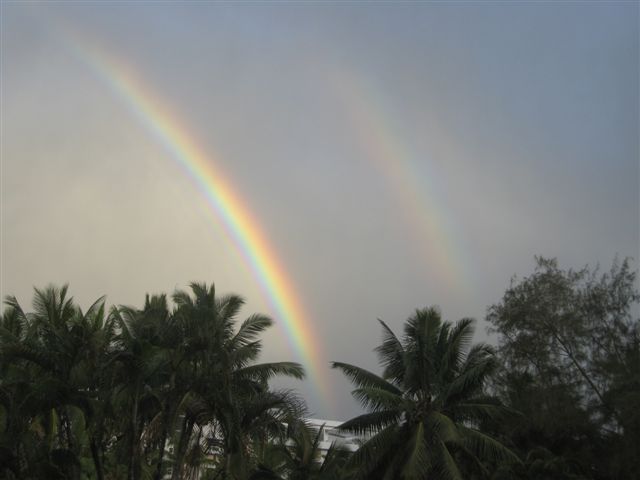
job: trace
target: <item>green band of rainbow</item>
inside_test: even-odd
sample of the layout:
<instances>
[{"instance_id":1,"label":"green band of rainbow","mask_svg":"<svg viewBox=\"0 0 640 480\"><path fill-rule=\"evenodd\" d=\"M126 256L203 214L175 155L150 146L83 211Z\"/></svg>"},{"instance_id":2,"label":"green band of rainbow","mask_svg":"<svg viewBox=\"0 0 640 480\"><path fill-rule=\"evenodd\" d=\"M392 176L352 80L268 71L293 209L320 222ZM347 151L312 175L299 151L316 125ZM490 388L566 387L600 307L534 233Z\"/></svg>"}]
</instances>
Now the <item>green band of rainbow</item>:
<instances>
[{"instance_id":1,"label":"green band of rainbow","mask_svg":"<svg viewBox=\"0 0 640 480\"><path fill-rule=\"evenodd\" d=\"M214 157L200 149L176 119L150 91L149 87L139 82L129 69L95 48L89 48L85 37L80 48L78 41L71 44L78 57L90 67L128 107L145 127L165 148L206 199L215 216L222 224L256 279L267 301L276 313L278 322L284 327L290 344L303 364L314 387L326 407L330 408L329 386L325 371L328 366L321 353L319 338L315 333L310 318L301 305L294 288L255 219L250 214L248 209L219 170L215 168Z\"/></svg>"},{"instance_id":2,"label":"green band of rainbow","mask_svg":"<svg viewBox=\"0 0 640 480\"><path fill-rule=\"evenodd\" d=\"M384 109L381 94L375 90L367 79L348 71L336 71L334 75L334 87L341 99L347 116L351 121L354 135L359 142L367 156L383 175L391 190L401 204L401 212L421 242L426 267L444 281L448 287L463 291L467 295L472 294L469 283L471 276L463 260L465 250L462 246L453 221L455 217L447 208L446 203L439 198L435 184L439 178L427 158L418 158L392 123L392 115ZM444 139L439 137L439 150L451 150Z\"/></svg>"}]
</instances>

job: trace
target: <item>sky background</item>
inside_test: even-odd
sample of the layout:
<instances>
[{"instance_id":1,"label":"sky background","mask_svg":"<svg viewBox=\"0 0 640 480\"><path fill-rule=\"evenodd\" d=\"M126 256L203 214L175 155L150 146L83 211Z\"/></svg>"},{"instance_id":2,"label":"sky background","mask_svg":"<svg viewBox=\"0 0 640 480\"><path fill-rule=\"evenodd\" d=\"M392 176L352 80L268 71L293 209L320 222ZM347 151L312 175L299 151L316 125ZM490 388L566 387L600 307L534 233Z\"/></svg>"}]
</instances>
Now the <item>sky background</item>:
<instances>
[{"instance_id":1,"label":"sky background","mask_svg":"<svg viewBox=\"0 0 640 480\"><path fill-rule=\"evenodd\" d=\"M564 268L600 264L607 270L616 256L640 258L639 85L639 8L637 2L497 3L271 3L71 2L23 3L1 2L1 239L0 295L15 294L23 305L30 305L33 286L69 283L72 295L85 307L105 293L109 304L142 305L145 293L169 293L194 281L215 282L219 292L237 292L247 299L244 315L257 311L272 314L277 324L265 337L265 360L300 360L253 272L193 181L91 64L86 48L93 44L133 72L143 89L159 101L228 181L270 243L316 333L315 344L325 360L345 361L378 371L373 349L380 341L379 317L399 333L405 320L418 306L439 305L445 319L477 318L476 340L490 340L483 318L488 306L499 301L514 273L521 277L534 271L534 255L557 257ZM317 366L328 378L320 396L312 381L283 384L300 389L316 417L343 419L360 412L347 381L325 364Z\"/></svg>"}]
</instances>

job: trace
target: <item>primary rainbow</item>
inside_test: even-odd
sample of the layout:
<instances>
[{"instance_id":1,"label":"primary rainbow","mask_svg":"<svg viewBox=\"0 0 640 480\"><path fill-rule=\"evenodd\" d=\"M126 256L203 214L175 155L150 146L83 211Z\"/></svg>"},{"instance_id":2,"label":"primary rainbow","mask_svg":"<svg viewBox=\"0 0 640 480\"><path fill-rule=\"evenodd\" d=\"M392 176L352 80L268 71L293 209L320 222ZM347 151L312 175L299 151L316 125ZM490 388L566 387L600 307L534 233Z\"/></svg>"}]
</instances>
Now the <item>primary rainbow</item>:
<instances>
[{"instance_id":1,"label":"primary rainbow","mask_svg":"<svg viewBox=\"0 0 640 480\"><path fill-rule=\"evenodd\" d=\"M162 144L185 173L195 184L225 229L258 282L262 291L284 328L290 343L304 365L315 389L323 400L326 407L330 407L329 386L325 371L328 366L321 352L309 315L305 312L291 283L260 227L229 182L214 164L215 156L205 153L194 141L185 129L151 91L148 85L140 82L131 70L94 46L88 46L87 39L69 42L77 56L91 68L127 106L149 132Z\"/></svg>"}]
</instances>

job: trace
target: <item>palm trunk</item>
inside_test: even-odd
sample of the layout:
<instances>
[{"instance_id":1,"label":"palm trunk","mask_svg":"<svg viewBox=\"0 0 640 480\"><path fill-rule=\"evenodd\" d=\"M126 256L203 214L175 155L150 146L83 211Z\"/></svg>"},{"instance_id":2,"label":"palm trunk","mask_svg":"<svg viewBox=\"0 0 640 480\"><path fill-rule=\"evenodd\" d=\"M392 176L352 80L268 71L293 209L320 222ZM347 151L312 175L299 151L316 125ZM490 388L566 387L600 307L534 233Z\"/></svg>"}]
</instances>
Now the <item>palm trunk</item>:
<instances>
[{"instance_id":1,"label":"palm trunk","mask_svg":"<svg viewBox=\"0 0 640 480\"><path fill-rule=\"evenodd\" d=\"M166 444L170 428L173 428L174 420L176 412L175 409L176 407L172 408L172 401L173 397L172 393L167 393L167 397L165 397L163 408L163 424L159 449L158 460L154 476L154 480L161 480L163 463L164 460ZM178 369L180 362L174 366L172 364L172 372L169 383L169 388L168 392L175 392L176 388L175 382L176 378L176 373Z\"/></svg>"},{"instance_id":2,"label":"palm trunk","mask_svg":"<svg viewBox=\"0 0 640 480\"><path fill-rule=\"evenodd\" d=\"M175 457L174 466L171 479L174 480L180 480L183 466L183 461L193 429L194 421L185 414L183 421L183 426Z\"/></svg>"},{"instance_id":3,"label":"palm trunk","mask_svg":"<svg viewBox=\"0 0 640 480\"><path fill-rule=\"evenodd\" d=\"M90 447L95 469L97 480L104 480L104 475L102 461L96 439L92 436L90 444Z\"/></svg>"},{"instance_id":4,"label":"palm trunk","mask_svg":"<svg viewBox=\"0 0 640 480\"><path fill-rule=\"evenodd\" d=\"M133 400L133 404L131 421L130 430L131 428L130 444L129 448L130 456L128 472L128 480L136 480L136 472L138 452L137 444L138 416L138 406L139 386L139 382L137 383Z\"/></svg>"},{"instance_id":5,"label":"palm trunk","mask_svg":"<svg viewBox=\"0 0 640 480\"><path fill-rule=\"evenodd\" d=\"M224 474L223 478L232 478L233 460L234 460L233 456L237 453L235 448L233 444L234 441L231 437L230 433L227 432L227 437L225 441L225 461Z\"/></svg>"},{"instance_id":6,"label":"palm trunk","mask_svg":"<svg viewBox=\"0 0 640 480\"><path fill-rule=\"evenodd\" d=\"M159 455L155 473L154 476L154 480L161 480L162 470L162 466L164 458L167 437L168 435L168 424L167 426L168 419L168 415L165 419L163 426L159 448Z\"/></svg>"},{"instance_id":7,"label":"palm trunk","mask_svg":"<svg viewBox=\"0 0 640 480\"><path fill-rule=\"evenodd\" d=\"M69 451L79 459L79 452L76 451L76 443L73 434L71 422L68 411L68 407L64 406L61 411L61 418L63 426L64 434L66 438L66 445ZM75 480L80 478L80 469L76 465L70 466L70 474L72 479Z\"/></svg>"}]
</instances>

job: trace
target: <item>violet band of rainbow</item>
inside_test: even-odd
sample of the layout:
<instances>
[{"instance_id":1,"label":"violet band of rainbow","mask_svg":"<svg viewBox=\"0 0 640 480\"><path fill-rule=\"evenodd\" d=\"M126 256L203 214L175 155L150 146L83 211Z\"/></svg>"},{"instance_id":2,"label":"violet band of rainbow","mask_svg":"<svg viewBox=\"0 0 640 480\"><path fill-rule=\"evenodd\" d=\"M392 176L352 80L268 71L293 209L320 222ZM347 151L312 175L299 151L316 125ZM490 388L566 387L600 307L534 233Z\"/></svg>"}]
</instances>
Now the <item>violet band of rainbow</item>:
<instances>
[{"instance_id":1,"label":"violet band of rainbow","mask_svg":"<svg viewBox=\"0 0 640 480\"><path fill-rule=\"evenodd\" d=\"M147 84L139 81L130 69L98 49L89 47L84 38L81 46L73 42L73 51L127 107L137 118L143 127L167 150L171 157L192 181L206 200L211 211L220 222L257 281L265 298L277 316L276 320L285 330L289 343L305 368L307 375L326 408L331 408L330 390L326 372L328 365L321 352L319 337L314 330L310 317L301 305L294 287L259 225L222 173L215 165L215 156L203 151L174 116L151 91Z\"/></svg>"},{"instance_id":2,"label":"violet band of rainbow","mask_svg":"<svg viewBox=\"0 0 640 480\"><path fill-rule=\"evenodd\" d=\"M402 134L393 123L393 115L387 112L381 94L372 87L367 79L353 72L342 70L334 72L332 85L342 101L345 112L350 121L353 135L372 164L383 176L390 190L399 202L400 212L423 246L423 265L446 283L447 287L462 291L466 295L471 295L471 273L466 267L464 251L454 225L455 216L436 192L436 184L439 178L427 158L420 158L403 138ZM438 148L446 150L452 150L445 140L439 139Z\"/></svg>"}]
</instances>

